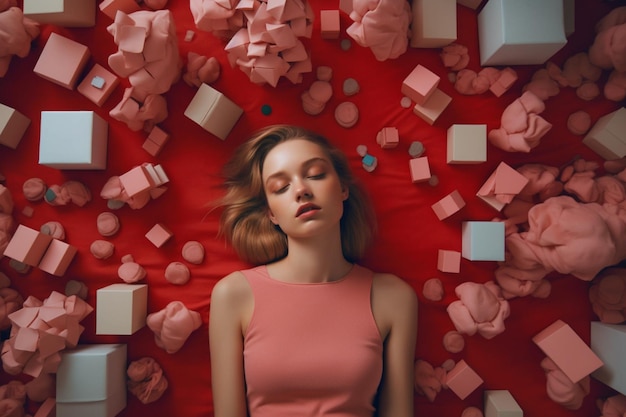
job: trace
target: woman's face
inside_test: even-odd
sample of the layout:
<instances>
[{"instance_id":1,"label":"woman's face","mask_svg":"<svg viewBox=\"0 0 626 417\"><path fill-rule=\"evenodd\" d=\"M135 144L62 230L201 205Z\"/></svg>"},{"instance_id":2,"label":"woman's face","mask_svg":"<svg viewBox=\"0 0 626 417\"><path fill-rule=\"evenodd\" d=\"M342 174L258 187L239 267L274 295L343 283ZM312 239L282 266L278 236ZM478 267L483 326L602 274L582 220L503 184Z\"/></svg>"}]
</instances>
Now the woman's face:
<instances>
[{"instance_id":1,"label":"woman's face","mask_svg":"<svg viewBox=\"0 0 626 417\"><path fill-rule=\"evenodd\" d=\"M348 198L347 188L343 186L326 152L317 144L305 139L292 139L276 145L267 155L262 167L262 180L267 199L269 211L268 215L273 223L281 227L282 231L290 237L305 237L329 228L338 227L343 211L343 201Z\"/></svg>"}]
</instances>

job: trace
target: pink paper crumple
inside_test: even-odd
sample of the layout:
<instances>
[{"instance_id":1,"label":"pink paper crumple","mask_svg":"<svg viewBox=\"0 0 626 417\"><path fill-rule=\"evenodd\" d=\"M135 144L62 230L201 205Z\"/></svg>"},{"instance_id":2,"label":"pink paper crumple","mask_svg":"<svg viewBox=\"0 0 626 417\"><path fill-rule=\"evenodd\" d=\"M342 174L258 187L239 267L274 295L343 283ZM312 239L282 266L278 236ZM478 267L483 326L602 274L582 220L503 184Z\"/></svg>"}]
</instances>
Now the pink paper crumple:
<instances>
[{"instance_id":1,"label":"pink paper crumple","mask_svg":"<svg viewBox=\"0 0 626 417\"><path fill-rule=\"evenodd\" d=\"M599 318L601 322L612 324L620 324L626 321L626 268L615 268L604 269L594 280L594 282L589 291L589 298L594 312Z\"/></svg>"},{"instance_id":2,"label":"pink paper crumple","mask_svg":"<svg viewBox=\"0 0 626 417\"><path fill-rule=\"evenodd\" d=\"M452 71L459 71L467 67L470 59L468 49L467 47L456 43L452 43L442 48L442 53L441 51L440 56L445 67L450 69Z\"/></svg>"},{"instance_id":3,"label":"pink paper crumple","mask_svg":"<svg viewBox=\"0 0 626 417\"><path fill-rule=\"evenodd\" d=\"M506 108L502 114L500 128L489 131L488 138L491 144L503 150L510 152L527 152L539 145L541 139L553 126L539 115L545 110L545 105L542 100L530 91L526 91Z\"/></svg>"},{"instance_id":4,"label":"pink paper crumple","mask_svg":"<svg viewBox=\"0 0 626 417\"><path fill-rule=\"evenodd\" d=\"M447 388L446 384L445 384L447 372L443 367L434 367L428 362L424 360L418 359L415 364L415 390L418 394L426 396L429 401L433 402L438 394L443 388Z\"/></svg>"},{"instance_id":5,"label":"pink paper crumple","mask_svg":"<svg viewBox=\"0 0 626 417\"><path fill-rule=\"evenodd\" d=\"M604 94L607 99L615 101L621 101L626 95L626 6L622 6L613 9L596 24L596 36L593 43L589 49L589 60L595 65L603 69L612 70L608 80L605 85L604 90Z\"/></svg>"},{"instance_id":6,"label":"pink paper crumple","mask_svg":"<svg viewBox=\"0 0 626 417\"><path fill-rule=\"evenodd\" d=\"M0 288L0 330L6 330L11 326L11 322L9 318L9 315L18 310L22 308L24 301L22 296L15 290L7 286Z\"/></svg>"},{"instance_id":7,"label":"pink paper crumple","mask_svg":"<svg viewBox=\"0 0 626 417\"><path fill-rule=\"evenodd\" d=\"M7 72L13 55L23 58L29 54L31 47L31 42L40 34L39 24L31 19L24 17L22 10L18 8L15 2L10 1L0 4L0 77L3 77Z\"/></svg>"},{"instance_id":8,"label":"pink paper crumple","mask_svg":"<svg viewBox=\"0 0 626 417\"><path fill-rule=\"evenodd\" d=\"M352 0L353 9L349 17L354 21L346 30L347 34L363 47L369 47L377 60L382 61L399 57L406 51L411 34L409 27L412 19L411 9L409 3L403 0Z\"/></svg>"},{"instance_id":9,"label":"pink paper crumple","mask_svg":"<svg viewBox=\"0 0 626 417\"><path fill-rule=\"evenodd\" d=\"M82 207L91 201L92 196L90 190L82 182L72 180L66 182L61 185L55 185L57 184L50 185L44 197L44 201L54 206L66 205L71 202L77 206Z\"/></svg>"},{"instance_id":10,"label":"pink paper crumple","mask_svg":"<svg viewBox=\"0 0 626 417\"><path fill-rule=\"evenodd\" d=\"M483 284L472 282L466 282L459 285L455 288L455 293L460 299L449 304L447 311L457 331L462 334L473 335L478 333L487 339L491 339L505 330L504 320L510 315L509 303L502 297L500 288L492 281Z\"/></svg>"},{"instance_id":11,"label":"pink paper crumple","mask_svg":"<svg viewBox=\"0 0 626 417\"><path fill-rule=\"evenodd\" d=\"M0 417L24 417L25 415L26 390L24 384L20 381L14 380L4 385L0 386Z\"/></svg>"},{"instance_id":12,"label":"pink paper crumple","mask_svg":"<svg viewBox=\"0 0 626 417\"><path fill-rule=\"evenodd\" d=\"M590 390L590 377L586 376L580 381L576 383L572 382L558 367L551 359L546 357L542 360L541 365L546 374L546 388L548 397L565 408L571 410L578 410L582 405L583 400Z\"/></svg>"},{"instance_id":13,"label":"pink paper crumple","mask_svg":"<svg viewBox=\"0 0 626 417\"><path fill-rule=\"evenodd\" d=\"M167 104L166 100L162 95L156 94L149 94L145 95L141 98L136 98L137 90L133 87L124 90L124 94L122 99L115 107L110 110L109 115L115 119L124 123L133 131L137 131L142 130L146 132L150 132L154 126L166 119L168 115Z\"/></svg>"},{"instance_id":14,"label":"pink paper crumple","mask_svg":"<svg viewBox=\"0 0 626 417\"><path fill-rule=\"evenodd\" d=\"M171 301L163 310L147 315L147 326L154 332L156 345L163 349L168 353L173 354L182 348L190 334L201 326L202 322L201 317L199 313L188 309L181 301Z\"/></svg>"},{"instance_id":15,"label":"pink paper crumple","mask_svg":"<svg viewBox=\"0 0 626 417\"><path fill-rule=\"evenodd\" d=\"M164 375L161 367L152 357L143 357L141 359L131 362L127 369L127 375L129 379L127 384L130 393L136 396L144 405L158 400L163 394L168 387L168 381Z\"/></svg>"},{"instance_id":16,"label":"pink paper crumple","mask_svg":"<svg viewBox=\"0 0 626 417\"><path fill-rule=\"evenodd\" d=\"M208 57L192 52L188 52L186 71L183 76L183 80L187 85L192 86L199 87L203 84L210 84L216 81L219 77L221 72L221 68L218 60L214 57Z\"/></svg>"},{"instance_id":17,"label":"pink paper crumple","mask_svg":"<svg viewBox=\"0 0 626 417\"><path fill-rule=\"evenodd\" d=\"M2 358L3 368L8 374L16 375L22 372L36 378L42 373L55 373L61 360L59 352L67 347L75 347L84 328L79 323L93 311L92 307L81 299L75 296L68 297L54 290L43 302L32 296L28 297L24 302L22 308L9 315L12 325L10 338L2 345Z\"/></svg>"}]
</instances>

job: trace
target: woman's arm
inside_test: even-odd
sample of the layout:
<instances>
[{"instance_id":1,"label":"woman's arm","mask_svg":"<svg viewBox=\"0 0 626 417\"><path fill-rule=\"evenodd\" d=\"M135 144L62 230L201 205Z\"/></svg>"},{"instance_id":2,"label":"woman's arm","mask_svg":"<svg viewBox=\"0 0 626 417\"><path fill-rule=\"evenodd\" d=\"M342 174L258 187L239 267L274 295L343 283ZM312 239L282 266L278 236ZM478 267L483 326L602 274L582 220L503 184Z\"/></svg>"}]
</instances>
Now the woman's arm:
<instances>
[{"instance_id":1,"label":"woman's arm","mask_svg":"<svg viewBox=\"0 0 626 417\"><path fill-rule=\"evenodd\" d=\"M212 391L215 417L247 417L246 394L243 361L243 321L246 314L252 307L252 294L245 277L239 271L225 277L216 284L211 295L209 323L209 339L211 359L211 369Z\"/></svg>"},{"instance_id":2,"label":"woman's arm","mask_svg":"<svg viewBox=\"0 0 626 417\"><path fill-rule=\"evenodd\" d=\"M375 316L379 323L379 327L386 330L384 337L383 375L379 395L378 417L414 417L414 373L415 351L417 328L417 297L413 289L407 284L396 276L384 274L376 276L373 287L372 305Z\"/></svg>"}]
</instances>

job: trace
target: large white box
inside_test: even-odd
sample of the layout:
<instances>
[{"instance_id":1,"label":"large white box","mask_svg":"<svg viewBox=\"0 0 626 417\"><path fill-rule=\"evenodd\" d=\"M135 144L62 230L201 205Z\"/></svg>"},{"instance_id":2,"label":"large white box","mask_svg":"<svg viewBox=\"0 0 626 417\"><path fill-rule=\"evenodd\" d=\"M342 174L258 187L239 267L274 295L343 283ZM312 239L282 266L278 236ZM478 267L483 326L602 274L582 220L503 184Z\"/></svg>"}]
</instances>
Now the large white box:
<instances>
[{"instance_id":1,"label":"large white box","mask_svg":"<svg viewBox=\"0 0 626 417\"><path fill-rule=\"evenodd\" d=\"M114 417L126 407L127 397L126 371L127 367L127 346L123 344L96 344L94 345L80 345L74 349L62 352L61 361L56 374L56 415L64 417Z\"/></svg>"},{"instance_id":2,"label":"large white box","mask_svg":"<svg viewBox=\"0 0 626 417\"><path fill-rule=\"evenodd\" d=\"M131 335L140 329L145 326L147 314L147 284L135 284L117 283L101 288L96 291L96 334L101 335Z\"/></svg>"},{"instance_id":3,"label":"large white box","mask_svg":"<svg viewBox=\"0 0 626 417\"><path fill-rule=\"evenodd\" d=\"M504 222L494 221L466 221L462 223L462 249L461 253L464 258L473 261L505 261L505 231Z\"/></svg>"},{"instance_id":4,"label":"large white box","mask_svg":"<svg viewBox=\"0 0 626 417\"><path fill-rule=\"evenodd\" d=\"M4 145L15 150L20 142L26 130L30 126L31 120L16 110L10 107L0 103L0 144Z\"/></svg>"},{"instance_id":5,"label":"large white box","mask_svg":"<svg viewBox=\"0 0 626 417\"><path fill-rule=\"evenodd\" d=\"M39 164L59 169L90 169L99 170L106 169L107 155L108 123L93 111L41 111L41 123L39 157Z\"/></svg>"},{"instance_id":6,"label":"large white box","mask_svg":"<svg viewBox=\"0 0 626 417\"><path fill-rule=\"evenodd\" d=\"M485 124L453 124L447 131L447 156L446 160L448 164L477 164L487 161L487 129Z\"/></svg>"},{"instance_id":7,"label":"large white box","mask_svg":"<svg viewBox=\"0 0 626 417\"><path fill-rule=\"evenodd\" d=\"M429 48L436 48L443 47L457 40L457 4L456 0L412 0L412 7L413 17L411 27L412 31L410 43L410 47Z\"/></svg>"},{"instance_id":8,"label":"large white box","mask_svg":"<svg viewBox=\"0 0 626 417\"><path fill-rule=\"evenodd\" d=\"M90 27L95 26L96 18L96 0L24 0L23 5L23 10L24 16L32 19L38 22L48 24L65 27Z\"/></svg>"},{"instance_id":9,"label":"large white box","mask_svg":"<svg viewBox=\"0 0 626 417\"><path fill-rule=\"evenodd\" d=\"M619 159L626 156L626 108L623 107L601 117L583 139L583 143L594 151L599 155L607 160Z\"/></svg>"},{"instance_id":10,"label":"large white box","mask_svg":"<svg viewBox=\"0 0 626 417\"><path fill-rule=\"evenodd\" d=\"M220 139L224 141L236 123L243 113L243 109L238 106L223 94L217 90L208 85L203 83L183 114Z\"/></svg>"},{"instance_id":11,"label":"large white box","mask_svg":"<svg viewBox=\"0 0 626 417\"><path fill-rule=\"evenodd\" d=\"M609 324L595 321L591 321L591 325L590 346L592 350L602 361L605 364L590 375L596 379L626 396L626 325Z\"/></svg>"},{"instance_id":12,"label":"large white box","mask_svg":"<svg viewBox=\"0 0 626 417\"><path fill-rule=\"evenodd\" d=\"M567 43L564 25L564 7L563 0L489 0L478 15L478 26L480 61L482 66L513 65L528 65L543 64Z\"/></svg>"}]
</instances>

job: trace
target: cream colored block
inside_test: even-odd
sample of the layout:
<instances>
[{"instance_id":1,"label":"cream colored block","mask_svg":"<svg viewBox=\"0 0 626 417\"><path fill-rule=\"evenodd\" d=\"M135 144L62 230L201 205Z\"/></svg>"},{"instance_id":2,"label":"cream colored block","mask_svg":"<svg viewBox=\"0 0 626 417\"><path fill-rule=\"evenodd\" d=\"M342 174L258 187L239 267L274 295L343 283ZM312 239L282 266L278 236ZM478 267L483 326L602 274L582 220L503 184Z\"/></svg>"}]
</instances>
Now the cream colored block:
<instances>
[{"instance_id":1,"label":"cream colored block","mask_svg":"<svg viewBox=\"0 0 626 417\"><path fill-rule=\"evenodd\" d=\"M487 161L487 132L485 124L454 124L447 130L447 164L475 164Z\"/></svg>"},{"instance_id":2,"label":"cream colored block","mask_svg":"<svg viewBox=\"0 0 626 417\"><path fill-rule=\"evenodd\" d=\"M95 26L96 18L96 0L24 0L23 5L23 10L24 16L41 23L50 24L65 27L91 27Z\"/></svg>"},{"instance_id":3,"label":"cream colored block","mask_svg":"<svg viewBox=\"0 0 626 417\"><path fill-rule=\"evenodd\" d=\"M243 109L238 106L219 91L206 84L202 84L194 97L184 112L185 116L189 118L220 139L224 141L236 123L243 113Z\"/></svg>"},{"instance_id":4,"label":"cream colored block","mask_svg":"<svg viewBox=\"0 0 626 417\"><path fill-rule=\"evenodd\" d=\"M582 142L599 155L607 160L619 159L626 156L626 108L623 107L600 118L594 125L584 138Z\"/></svg>"},{"instance_id":5,"label":"cream colored block","mask_svg":"<svg viewBox=\"0 0 626 417\"><path fill-rule=\"evenodd\" d=\"M146 284L133 284L117 283L98 289L96 293L96 334L101 335L131 335L146 325L147 301L148 289Z\"/></svg>"},{"instance_id":6,"label":"cream colored block","mask_svg":"<svg viewBox=\"0 0 626 417\"><path fill-rule=\"evenodd\" d=\"M410 46L422 48L437 48L445 46L457 40L457 5L456 0L413 0L412 5L413 16Z\"/></svg>"}]
</instances>

